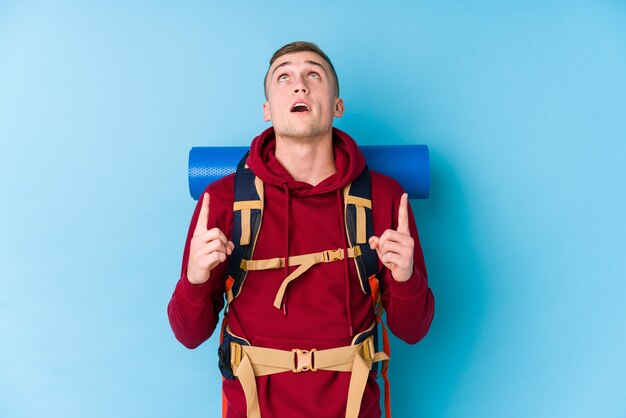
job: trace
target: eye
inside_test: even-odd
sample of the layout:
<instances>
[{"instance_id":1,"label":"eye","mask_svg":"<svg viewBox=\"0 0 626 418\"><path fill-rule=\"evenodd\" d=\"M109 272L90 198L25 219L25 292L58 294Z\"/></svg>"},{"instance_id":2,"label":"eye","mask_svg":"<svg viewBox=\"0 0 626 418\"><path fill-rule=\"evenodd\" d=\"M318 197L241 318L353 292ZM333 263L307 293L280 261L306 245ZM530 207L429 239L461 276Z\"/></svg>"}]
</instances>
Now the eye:
<instances>
[{"instance_id":1,"label":"eye","mask_svg":"<svg viewBox=\"0 0 626 418\"><path fill-rule=\"evenodd\" d=\"M287 81L289 79L288 75L284 74L283 74L278 77L278 81Z\"/></svg>"},{"instance_id":2,"label":"eye","mask_svg":"<svg viewBox=\"0 0 626 418\"><path fill-rule=\"evenodd\" d=\"M310 78L316 79L320 79L320 75L319 74L315 72L311 72L309 75Z\"/></svg>"}]
</instances>

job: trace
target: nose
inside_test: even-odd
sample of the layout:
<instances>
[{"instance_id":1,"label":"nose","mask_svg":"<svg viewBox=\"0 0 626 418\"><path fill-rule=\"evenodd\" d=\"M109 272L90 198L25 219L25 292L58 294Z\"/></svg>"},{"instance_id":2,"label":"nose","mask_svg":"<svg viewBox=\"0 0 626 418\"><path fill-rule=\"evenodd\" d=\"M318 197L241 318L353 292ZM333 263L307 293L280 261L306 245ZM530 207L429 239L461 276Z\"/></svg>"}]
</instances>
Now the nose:
<instances>
[{"instance_id":1,"label":"nose","mask_svg":"<svg viewBox=\"0 0 626 418\"><path fill-rule=\"evenodd\" d=\"M308 94L308 90L304 81L301 77L298 77L298 78L295 84L294 85L294 93L298 93L300 92L304 94Z\"/></svg>"},{"instance_id":2,"label":"nose","mask_svg":"<svg viewBox=\"0 0 626 418\"><path fill-rule=\"evenodd\" d=\"M305 86L296 86L294 89L294 93L302 92L302 93L306 94L308 91Z\"/></svg>"}]
</instances>

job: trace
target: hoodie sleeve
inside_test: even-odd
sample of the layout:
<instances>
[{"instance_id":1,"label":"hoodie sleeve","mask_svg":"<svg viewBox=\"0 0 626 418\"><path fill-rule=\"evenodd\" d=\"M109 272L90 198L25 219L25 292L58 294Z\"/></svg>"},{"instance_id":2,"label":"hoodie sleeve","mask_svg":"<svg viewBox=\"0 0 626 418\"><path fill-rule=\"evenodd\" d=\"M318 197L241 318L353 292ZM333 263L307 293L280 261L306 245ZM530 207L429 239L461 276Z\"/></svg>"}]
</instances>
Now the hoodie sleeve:
<instances>
[{"instance_id":1,"label":"hoodie sleeve","mask_svg":"<svg viewBox=\"0 0 626 418\"><path fill-rule=\"evenodd\" d=\"M227 273L228 259L212 270L208 281L199 285L192 285L187 278L187 265L189 257L190 242L194 232L201 207L202 196L196 206L189 227L183 254L181 272L167 310L170 325L177 339L186 347L192 349L197 347L209 338L215 329L219 318L219 313L224 306L224 290ZM209 210L208 229L218 227L229 238L232 230L232 192L233 188L232 175L210 185L206 190L211 196Z\"/></svg>"},{"instance_id":2,"label":"hoodie sleeve","mask_svg":"<svg viewBox=\"0 0 626 418\"><path fill-rule=\"evenodd\" d=\"M410 344L414 344L421 340L427 333L431 325L434 313L434 298L428 283L424 259L412 210L409 202L409 226L411 235L414 240L414 262L413 273L409 280L402 282L396 281L389 270L379 261L380 272L379 277L383 305L385 309L389 328L397 337ZM396 229L398 221L398 211L401 197L404 192L397 182L388 178L390 184L385 185L377 184L382 180L376 181L378 176L372 176L372 194L374 221L374 232L378 237L388 228Z\"/></svg>"}]
</instances>

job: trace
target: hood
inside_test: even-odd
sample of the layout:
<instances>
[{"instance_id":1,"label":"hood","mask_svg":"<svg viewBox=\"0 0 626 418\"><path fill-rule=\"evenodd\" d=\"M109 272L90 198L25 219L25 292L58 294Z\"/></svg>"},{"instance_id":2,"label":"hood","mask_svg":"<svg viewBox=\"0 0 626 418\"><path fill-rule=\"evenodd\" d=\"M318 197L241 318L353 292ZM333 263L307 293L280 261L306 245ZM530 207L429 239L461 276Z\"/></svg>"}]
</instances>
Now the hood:
<instances>
[{"instance_id":1,"label":"hood","mask_svg":"<svg viewBox=\"0 0 626 418\"><path fill-rule=\"evenodd\" d=\"M285 196L285 239L284 260L290 260L290 210L290 200L292 195L297 198L332 193L336 195L337 209L337 218L341 223L339 227L343 232L343 201L342 190L355 179L365 169L365 160L356 143L351 137L341 130L334 128L332 132L333 142L334 161L337 172L314 186L307 183L295 180L275 157L276 144L275 133L273 127L266 130L253 140L247 162L250 169L267 185L271 185L283 189ZM350 303L348 257L344 257L343 262L343 270L346 298L347 327L352 337L353 331ZM283 284L285 288L282 297L282 308L284 315L287 315L287 284L298 276L289 279L290 269L295 267L285 263ZM346 234L342 233L344 249L347 253L348 244ZM302 270L298 275L302 274L306 270Z\"/></svg>"},{"instance_id":2,"label":"hood","mask_svg":"<svg viewBox=\"0 0 626 418\"><path fill-rule=\"evenodd\" d=\"M264 183L282 187L285 183L292 194L301 196L322 194L341 190L354 180L365 168L365 160L355 141L346 133L336 128L332 130L335 165L337 172L314 186L307 183L295 180L275 157L276 142L274 128L270 127L254 139L251 145L247 163L250 168Z\"/></svg>"}]
</instances>

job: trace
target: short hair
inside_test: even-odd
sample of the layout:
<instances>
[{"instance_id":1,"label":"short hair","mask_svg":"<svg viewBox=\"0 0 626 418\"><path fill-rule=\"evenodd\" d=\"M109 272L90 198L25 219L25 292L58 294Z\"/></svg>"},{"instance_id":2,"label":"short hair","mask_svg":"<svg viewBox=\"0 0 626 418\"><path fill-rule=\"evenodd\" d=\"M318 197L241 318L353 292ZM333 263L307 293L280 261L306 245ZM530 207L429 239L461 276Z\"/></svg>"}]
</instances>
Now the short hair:
<instances>
[{"instance_id":1,"label":"short hair","mask_svg":"<svg viewBox=\"0 0 626 418\"><path fill-rule=\"evenodd\" d=\"M269 66L264 79L264 89L266 100L267 98L267 91L266 87L267 77L269 73L269 69L276 60L280 57L287 54L301 52L312 52L320 56L323 60L327 62L331 70L334 77L334 85L337 98L339 95L339 87L338 78L334 66L329 58L315 43L303 41L296 41L285 45L277 50L272 56L269 62Z\"/></svg>"}]
</instances>

